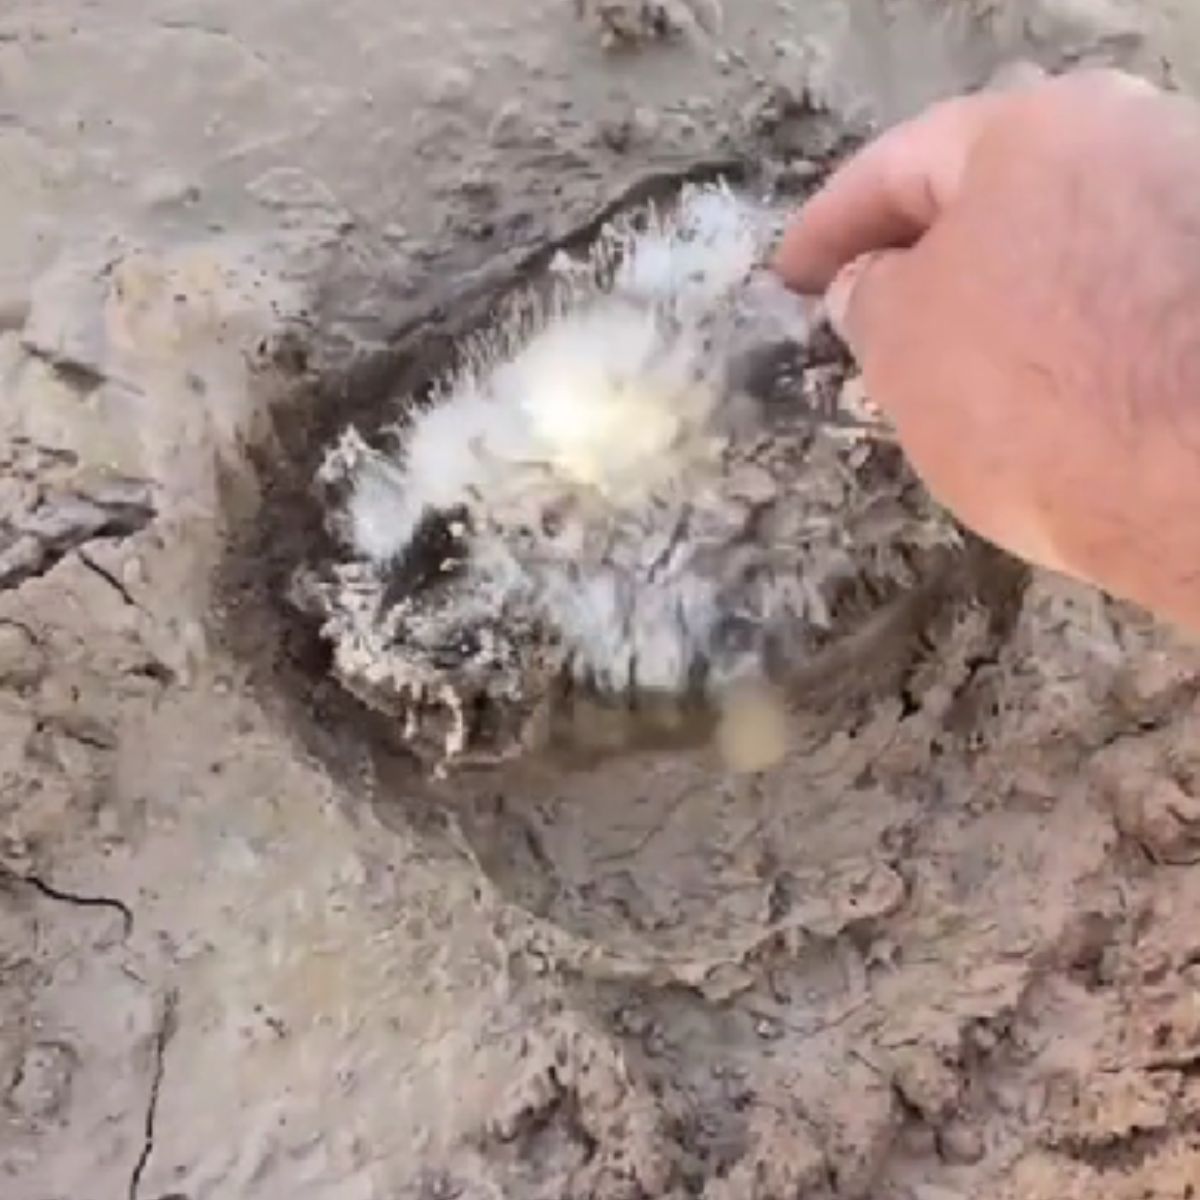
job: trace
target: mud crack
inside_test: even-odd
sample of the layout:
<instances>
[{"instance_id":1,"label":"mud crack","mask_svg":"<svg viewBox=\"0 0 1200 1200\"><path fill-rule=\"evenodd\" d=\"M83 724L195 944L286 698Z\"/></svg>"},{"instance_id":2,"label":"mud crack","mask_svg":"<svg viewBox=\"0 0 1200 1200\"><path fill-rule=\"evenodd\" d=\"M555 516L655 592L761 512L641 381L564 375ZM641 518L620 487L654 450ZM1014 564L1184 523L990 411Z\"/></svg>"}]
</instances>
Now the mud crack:
<instances>
[{"instance_id":1,"label":"mud crack","mask_svg":"<svg viewBox=\"0 0 1200 1200\"><path fill-rule=\"evenodd\" d=\"M28 887L49 899L78 907L107 909L117 913L121 918L123 939L127 939L132 932L134 920L133 913L127 904L115 897L78 894L61 889L34 875L23 875L0 864L0 878Z\"/></svg>"},{"instance_id":2,"label":"mud crack","mask_svg":"<svg viewBox=\"0 0 1200 1200\"><path fill-rule=\"evenodd\" d=\"M138 1200L143 1175L151 1157L154 1147L158 1105L165 1068L166 1049L175 1032L178 1003L178 992L171 988L166 995L160 1020L155 1036L153 1070L145 1114L142 1145L130 1177L127 1200Z\"/></svg>"},{"instance_id":3,"label":"mud crack","mask_svg":"<svg viewBox=\"0 0 1200 1200\"><path fill-rule=\"evenodd\" d=\"M133 480L113 480L100 494L90 495L72 492L44 495L28 510L0 518L0 590L13 589L29 579L46 574L66 555L97 538L110 537L125 538L145 528L155 515L148 484Z\"/></svg>"},{"instance_id":4,"label":"mud crack","mask_svg":"<svg viewBox=\"0 0 1200 1200\"><path fill-rule=\"evenodd\" d=\"M85 397L109 381L108 376L94 366L75 358L56 352L32 340L23 339L22 346L26 353L51 369L59 379L77 392L81 397Z\"/></svg>"},{"instance_id":5,"label":"mud crack","mask_svg":"<svg viewBox=\"0 0 1200 1200\"><path fill-rule=\"evenodd\" d=\"M98 577L106 584L114 590L126 605L140 609L141 607L118 577L94 559L80 547L76 552L80 562L86 569Z\"/></svg>"},{"instance_id":6,"label":"mud crack","mask_svg":"<svg viewBox=\"0 0 1200 1200\"><path fill-rule=\"evenodd\" d=\"M1088 1167L1098 1175L1127 1174L1140 1168L1171 1144L1182 1133L1186 1133L1192 1126L1187 1122L1181 1126L1147 1129L1135 1129L1124 1135L1117 1135L1096 1144L1076 1138L1067 1139L1053 1148L1068 1160Z\"/></svg>"}]
</instances>

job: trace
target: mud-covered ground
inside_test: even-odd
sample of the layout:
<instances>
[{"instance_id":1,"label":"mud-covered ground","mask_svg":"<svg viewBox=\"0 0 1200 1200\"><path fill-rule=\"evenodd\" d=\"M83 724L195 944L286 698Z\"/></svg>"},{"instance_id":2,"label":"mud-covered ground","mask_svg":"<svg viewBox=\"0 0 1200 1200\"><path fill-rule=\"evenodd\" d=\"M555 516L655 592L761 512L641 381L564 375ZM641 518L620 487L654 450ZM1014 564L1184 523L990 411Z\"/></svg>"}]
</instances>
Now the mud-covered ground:
<instances>
[{"instance_id":1,"label":"mud-covered ground","mask_svg":"<svg viewBox=\"0 0 1200 1200\"><path fill-rule=\"evenodd\" d=\"M1086 589L990 563L836 725L800 715L788 761L766 775L731 777L707 754L630 756L573 771L541 764L429 784L398 751L393 731L339 689L312 628L284 600L289 573L324 544L310 473L332 435L430 377L500 295L614 207L717 172L760 171L799 189L840 140L952 87L975 85L1008 58L1120 60L1188 87L1200 83L1200 24L1186 6L1097 0L891 0L441 3L182 0L14 1L0 13L0 1192L15 1200L629 1198L938 1200L1193 1197L1200 1170L1200 651Z\"/></svg>"}]
</instances>

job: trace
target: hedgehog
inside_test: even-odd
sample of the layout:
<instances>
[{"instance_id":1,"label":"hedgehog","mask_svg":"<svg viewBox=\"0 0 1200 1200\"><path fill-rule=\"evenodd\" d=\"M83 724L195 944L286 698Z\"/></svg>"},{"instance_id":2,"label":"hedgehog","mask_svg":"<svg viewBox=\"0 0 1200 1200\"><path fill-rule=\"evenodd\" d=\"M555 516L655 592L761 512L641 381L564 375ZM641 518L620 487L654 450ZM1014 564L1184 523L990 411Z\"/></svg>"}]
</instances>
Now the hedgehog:
<instances>
[{"instance_id":1,"label":"hedgehog","mask_svg":"<svg viewBox=\"0 0 1200 1200\"><path fill-rule=\"evenodd\" d=\"M760 770L785 751L788 706L803 702L814 668L918 587L961 544L958 530L908 473L883 423L854 395L847 356L830 332L764 265L782 216L772 204L711 183L687 187L670 208L649 207L609 222L586 252L558 255L541 286L513 298L493 324L463 345L456 365L420 399L404 398L390 427L372 439L349 427L329 449L319 473L342 558L301 580L305 605L318 614L337 678L368 705L390 715L404 744L431 767L492 763L563 745L601 754L650 742L715 737L731 767Z\"/></svg>"}]
</instances>

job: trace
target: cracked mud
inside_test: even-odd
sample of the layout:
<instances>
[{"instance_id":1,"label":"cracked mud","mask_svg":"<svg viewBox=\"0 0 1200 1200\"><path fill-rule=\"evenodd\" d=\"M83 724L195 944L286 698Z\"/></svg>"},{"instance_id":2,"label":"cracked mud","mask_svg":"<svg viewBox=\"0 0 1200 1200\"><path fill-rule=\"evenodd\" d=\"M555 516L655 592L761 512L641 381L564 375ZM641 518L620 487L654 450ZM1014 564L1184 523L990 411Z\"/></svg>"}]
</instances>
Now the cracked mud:
<instances>
[{"instance_id":1,"label":"cracked mud","mask_svg":"<svg viewBox=\"0 0 1200 1200\"><path fill-rule=\"evenodd\" d=\"M623 207L724 172L801 194L868 118L892 119L934 91L975 84L1015 52L1051 62L1113 57L1200 83L1200 30L1188 6L1034 0L790 5L502 3L486 15L454 5L306 7L125 3L54 11L19 0L0 19L0 818L0 1193L15 1200L263 1198L861 1200L1185 1198L1200 1179L1200 657L1195 647L1091 592L979 553L851 702L798 712L786 761L761 775L729 776L705 749L649 749L584 764L538 759L434 781L416 767L388 717L362 706L335 681L315 625L286 600L295 567L334 553L311 482L323 450L349 422L367 427L439 371L499 298ZM81 77L104 99L102 123L72 88Z\"/></svg>"}]
</instances>

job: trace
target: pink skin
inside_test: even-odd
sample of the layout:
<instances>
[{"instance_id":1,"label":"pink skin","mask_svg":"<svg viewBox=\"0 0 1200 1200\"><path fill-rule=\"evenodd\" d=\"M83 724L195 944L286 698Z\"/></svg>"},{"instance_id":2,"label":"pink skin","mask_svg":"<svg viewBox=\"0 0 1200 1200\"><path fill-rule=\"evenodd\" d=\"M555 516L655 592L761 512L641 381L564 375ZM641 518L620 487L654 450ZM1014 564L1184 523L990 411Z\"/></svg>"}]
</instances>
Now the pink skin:
<instances>
[{"instance_id":1,"label":"pink skin","mask_svg":"<svg viewBox=\"0 0 1200 1200\"><path fill-rule=\"evenodd\" d=\"M861 364L871 397L888 413L911 460L933 492L975 531L1028 560L1087 580L1200 632L1200 106L1116 72L1090 71L946 102L883 136L844 166L795 217L776 254L775 268L796 291L826 294L831 312Z\"/></svg>"}]
</instances>

